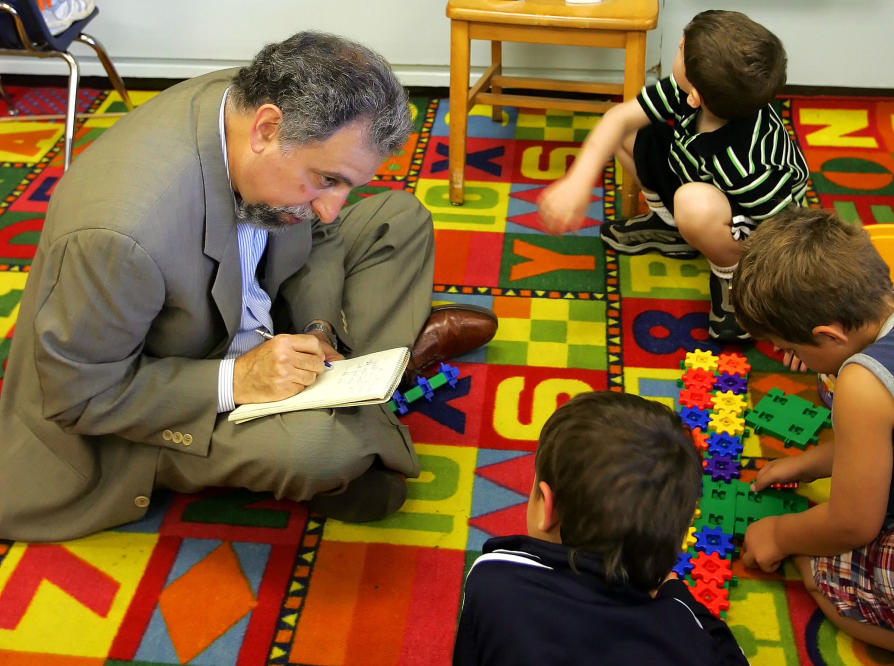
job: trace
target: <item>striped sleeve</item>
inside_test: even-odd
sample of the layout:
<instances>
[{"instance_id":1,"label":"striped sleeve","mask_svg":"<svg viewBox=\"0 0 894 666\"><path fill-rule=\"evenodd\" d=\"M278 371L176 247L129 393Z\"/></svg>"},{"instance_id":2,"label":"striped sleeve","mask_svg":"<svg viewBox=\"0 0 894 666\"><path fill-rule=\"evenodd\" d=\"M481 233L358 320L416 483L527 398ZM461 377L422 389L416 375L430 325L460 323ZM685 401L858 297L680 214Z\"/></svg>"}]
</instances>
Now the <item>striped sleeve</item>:
<instances>
[{"instance_id":1,"label":"striped sleeve","mask_svg":"<svg viewBox=\"0 0 894 666\"><path fill-rule=\"evenodd\" d=\"M733 205L733 213L744 215L754 220L763 220L776 214L792 203L800 204L806 195L808 171L805 159L798 145L788 134L779 117L771 107L765 107L758 114L747 150L736 151L731 147L724 153L715 156L712 164L716 179L716 184L724 190Z\"/></svg>"},{"instance_id":2,"label":"striped sleeve","mask_svg":"<svg viewBox=\"0 0 894 666\"><path fill-rule=\"evenodd\" d=\"M678 87L673 77L668 76L649 86L644 86L637 98L640 105L652 122L665 122L679 116L682 109L681 104L685 104L685 97L681 99L682 92Z\"/></svg>"}]
</instances>

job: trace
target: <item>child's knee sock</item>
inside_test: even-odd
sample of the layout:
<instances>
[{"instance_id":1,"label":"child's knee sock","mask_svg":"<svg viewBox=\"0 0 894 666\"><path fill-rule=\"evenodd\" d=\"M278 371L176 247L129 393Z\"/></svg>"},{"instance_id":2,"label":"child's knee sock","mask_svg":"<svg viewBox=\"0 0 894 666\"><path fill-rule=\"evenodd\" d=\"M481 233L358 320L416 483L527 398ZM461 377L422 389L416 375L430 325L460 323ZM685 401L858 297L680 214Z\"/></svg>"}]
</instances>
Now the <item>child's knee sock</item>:
<instances>
[{"instance_id":1,"label":"child's knee sock","mask_svg":"<svg viewBox=\"0 0 894 666\"><path fill-rule=\"evenodd\" d=\"M658 216L663 222L672 227L677 226L673 216L667 208L657 193L642 188L643 195L650 210Z\"/></svg>"}]
</instances>

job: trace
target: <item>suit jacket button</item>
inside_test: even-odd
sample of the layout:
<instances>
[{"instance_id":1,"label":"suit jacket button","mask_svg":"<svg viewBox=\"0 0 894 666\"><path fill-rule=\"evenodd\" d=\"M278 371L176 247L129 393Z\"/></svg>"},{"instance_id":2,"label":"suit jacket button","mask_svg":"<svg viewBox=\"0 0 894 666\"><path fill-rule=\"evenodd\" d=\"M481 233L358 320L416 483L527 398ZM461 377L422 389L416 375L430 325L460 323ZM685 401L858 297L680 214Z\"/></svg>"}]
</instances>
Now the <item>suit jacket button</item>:
<instances>
[{"instance_id":1,"label":"suit jacket button","mask_svg":"<svg viewBox=\"0 0 894 666\"><path fill-rule=\"evenodd\" d=\"M172 441L177 444L181 443L183 439L183 435L180 431L175 431L172 436Z\"/></svg>"},{"instance_id":2,"label":"suit jacket button","mask_svg":"<svg viewBox=\"0 0 894 666\"><path fill-rule=\"evenodd\" d=\"M134 498L134 504L139 508L144 508L148 507L150 503L150 499L146 496L141 495Z\"/></svg>"},{"instance_id":3,"label":"suit jacket button","mask_svg":"<svg viewBox=\"0 0 894 666\"><path fill-rule=\"evenodd\" d=\"M165 429L162 434L163 439L166 441L171 441L173 437L173 432L169 429Z\"/></svg>"},{"instance_id":4,"label":"suit jacket button","mask_svg":"<svg viewBox=\"0 0 894 666\"><path fill-rule=\"evenodd\" d=\"M187 433L182 435L182 444L185 446L189 446L191 445L193 441L193 437L191 434Z\"/></svg>"}]
</instances>

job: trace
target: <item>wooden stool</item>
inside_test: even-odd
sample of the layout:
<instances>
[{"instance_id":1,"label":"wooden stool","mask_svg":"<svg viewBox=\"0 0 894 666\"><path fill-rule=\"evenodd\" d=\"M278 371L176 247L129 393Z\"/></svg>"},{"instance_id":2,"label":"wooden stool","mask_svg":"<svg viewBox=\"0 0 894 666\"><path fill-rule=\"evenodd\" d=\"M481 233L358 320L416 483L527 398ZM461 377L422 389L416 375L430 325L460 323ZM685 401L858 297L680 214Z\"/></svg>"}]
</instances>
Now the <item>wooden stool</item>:
<instances>
[{"instance_id":1,"label":"wooden stool","mask_svg":"<svg viewBox=\"0 0 894 666\"><path fill-rule=\"evenodd\" d=\"M565 4L564 0L448 0L446 14L451 21L449 156L450 202L459 206L463 201L468 111L477 103L493 104L493 120L500 120L504 106L603 113L611 106L611 102L567 99L544 96L503 94L503 88L511 88L595 94L622 94L625 101L636 96L644 84L646 32L656 27L658 12L657 0L606 0L592 4ZM502 75L502 41L625 49L624 84L603 83L509 76ZM472 39L491 40L491 64L477 83L469 89L470 65L470 43ZM626 217L635 211L638 189L628 184L624 188L623 211Z\"/></svg>"}]
</instances>

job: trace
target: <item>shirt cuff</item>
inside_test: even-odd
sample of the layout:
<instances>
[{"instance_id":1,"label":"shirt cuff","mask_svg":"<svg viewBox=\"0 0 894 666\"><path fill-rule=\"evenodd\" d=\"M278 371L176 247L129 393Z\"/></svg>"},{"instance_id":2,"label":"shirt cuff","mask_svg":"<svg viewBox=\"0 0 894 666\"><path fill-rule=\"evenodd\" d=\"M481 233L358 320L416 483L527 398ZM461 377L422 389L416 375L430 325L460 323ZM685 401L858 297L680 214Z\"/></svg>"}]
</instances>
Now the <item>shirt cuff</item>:
<instances>
[{"instance_id":1,"label":"shirt cuff","mask_svg":"<svg viewBox=\"0 0 894 666\"><path fill-rule=\"evenodd\" d=\"M233 392L234 358L222 360L219 367L218 384L218 401L217 412L220 413L232 411L235 407Z\"/></svg>"}]
</instances>

